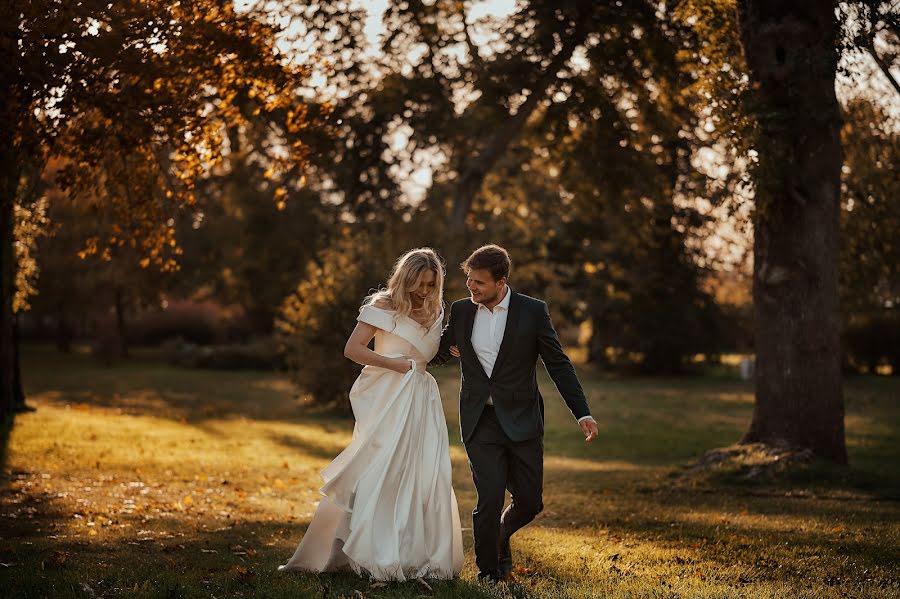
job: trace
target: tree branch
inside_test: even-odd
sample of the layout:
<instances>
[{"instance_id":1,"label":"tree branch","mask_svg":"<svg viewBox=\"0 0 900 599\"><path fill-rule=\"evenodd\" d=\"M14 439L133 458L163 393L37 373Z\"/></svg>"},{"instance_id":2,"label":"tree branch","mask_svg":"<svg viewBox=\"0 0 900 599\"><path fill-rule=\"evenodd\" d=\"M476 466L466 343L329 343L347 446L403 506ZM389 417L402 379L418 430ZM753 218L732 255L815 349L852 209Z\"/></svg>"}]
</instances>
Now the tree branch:
<instances>
[{"instance_id":1,"label":"tree branch","mask_svg":"<svg viewBox=\"0 0 900 599\"><path fill-rule=\"evenodd\" d=\"M885 75L894 88L897 93L900 94L900 84L890 71L890 66L880 57L875 49L873 39L869 38L868 43L865 47L865 49L875 61L884 75Z\"/></svg>"},{"instance_id":2,"label":"tree branch","mask_svg":"<svg viewBox=\"0 0 900 599\"><path fill-rule=\"evenodd\" d=\"M453 235L458 235L464 230L466 217L470 210L475 196L487 175L511 143L520 133L531 115L545 97L549 87L555 80L558 72L571 57L581 41L580 36L568 36L566 43L537 81L532 92L514 115L504 121L484 146L483 150L476 156L467 162L457 185L449 232Z\"/></svg>"},{"instance_id":3,"label":"tree branch","mask_svg":"<svg viewBox=\"0 0 900 599\"><path fill-rule=\"evenodd\" d=\"M467 47L473 63L477 69L477 75L487 74L487 69L486 64L480 55L477 46L474 42L469 32L464 5L460 9L463 26L463 31Z\"/></svg>"}]
</instances>

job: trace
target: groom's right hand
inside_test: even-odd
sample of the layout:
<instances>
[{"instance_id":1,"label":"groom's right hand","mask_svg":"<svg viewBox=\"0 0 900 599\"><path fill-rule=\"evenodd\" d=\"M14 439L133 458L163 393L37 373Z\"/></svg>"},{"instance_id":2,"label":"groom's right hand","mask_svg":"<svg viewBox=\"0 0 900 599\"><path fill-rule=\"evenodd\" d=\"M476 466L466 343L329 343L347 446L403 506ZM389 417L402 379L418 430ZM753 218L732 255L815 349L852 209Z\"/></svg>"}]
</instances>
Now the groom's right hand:
<instances>
[{"instance_id":1,"label":"groom's right hand","mask_svg":"<svg viewBox=\"0 0 900 599\"><path fill-rule=\"evenodd\" d=\"M457 358L461 357L460 356L460 352L458 347L454 345L449 347L451 355Z\"/></svg>"},{"instance_id":2,"label":"groom's right hand","mask_svg":"<svg viewBox=\"0 0 900 599\"><path fill-rule=\"evenodd\" d=\"M585 440L588 444L592 442L599 436L599 430L596 421L592 418L588 417L580 421L579 424L585 436Z\"/></svg>"}]
</instances>

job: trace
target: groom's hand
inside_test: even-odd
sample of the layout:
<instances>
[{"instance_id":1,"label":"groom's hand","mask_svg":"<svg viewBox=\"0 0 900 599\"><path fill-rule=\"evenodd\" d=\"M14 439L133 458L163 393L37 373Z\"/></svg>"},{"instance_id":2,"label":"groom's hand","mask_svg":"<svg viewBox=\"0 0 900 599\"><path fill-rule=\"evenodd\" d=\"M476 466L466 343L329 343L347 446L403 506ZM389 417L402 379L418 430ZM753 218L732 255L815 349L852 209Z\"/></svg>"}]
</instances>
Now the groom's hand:
<instances>
[{"instance_id":1,"label":"groom's hand","mask_svg":"<svg viewBox=\"0 0 900 599\"><path fill-rule=\"evenodd\" d=\"M591 443L598 437L599 431L597 423L591 418L587 418L579 423L579 424L585 436L586 443Z\"/></svg>"},{"instance_id":2,"label":"groom's hand","mask_svg":"<svg viewBox=\"0 0 900 599\"><path fill-rule=\"evenodd\" d=\"M450 352L452 356L459 358L460 356L460 352L458 347L454 345L450 347Z\"/></svg>"}]
</instances>

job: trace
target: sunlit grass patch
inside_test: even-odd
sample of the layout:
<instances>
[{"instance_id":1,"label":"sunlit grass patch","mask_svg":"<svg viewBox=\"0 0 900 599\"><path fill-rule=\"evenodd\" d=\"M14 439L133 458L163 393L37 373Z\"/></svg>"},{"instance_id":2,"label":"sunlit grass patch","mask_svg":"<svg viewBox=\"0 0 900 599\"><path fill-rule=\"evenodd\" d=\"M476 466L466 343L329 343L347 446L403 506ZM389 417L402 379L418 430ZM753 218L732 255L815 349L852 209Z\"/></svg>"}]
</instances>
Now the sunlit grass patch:
<instances>
[{"instance_id":1,"label":"sunlit grass patch","mask_svg":"<svg viewBox=\"0 0 900 599\"><path fill-rule=\"evenodd\" d=\"M454 367L437 370L450 432L454 482L464 526L466 565L459 581L429 581L432 592L415 583L375 585L351 575L283 575L274 571L294 550L318 503L319 471L350 441L353 421L303 407L284 377L270 373L232 373L172 369L149 355L106 369L81 356L64 357L42 350L26 354L28 393L38 411L20 415L9 437L0 493L0 582L5 596L114 597L323 597L416 597L874 597L892 597L900 593L900 508L896 493L900 457L898 381L857 379L847 383L847 430L852 469L838 469L813 462L775 481L716 476L682 467L709 449L734 443L746 425L752 409L752 390L740 381L721 379L615 379L580 367L602 435L596 443L586 446L575 423L543 373L541 383L547 406L544 513L512 539L518 570L512 583L489 588L475 581L470 514L476 500L464 450L459 440L456 400L459 373Z\"/></svg>"}]
</instances>

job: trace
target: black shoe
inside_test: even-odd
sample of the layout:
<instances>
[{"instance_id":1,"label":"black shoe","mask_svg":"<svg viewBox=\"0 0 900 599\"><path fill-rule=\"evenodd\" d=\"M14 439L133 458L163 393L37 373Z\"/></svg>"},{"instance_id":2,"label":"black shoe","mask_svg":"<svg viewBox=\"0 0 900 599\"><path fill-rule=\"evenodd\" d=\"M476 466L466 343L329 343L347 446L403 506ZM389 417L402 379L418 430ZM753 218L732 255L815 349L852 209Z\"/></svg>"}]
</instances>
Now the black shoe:
<instances>
[{"instance_id":1,"label":"black shoe","mask_svg":"<svg viewBox=\"0 0 900 599\"><path fill-rule=\"evenodd\" d=\"M511 552L510 540L507 536L500 539L498 550L499 569L501 577L505 578L513 571L513 562Z\"/></svg>"},{"instance_id":2,"label":"black shoe","mask_svg":"<svg viewBox=\"0 0 900 599\"><path fill-rule=\"evenodd\" d=\"M479 572L478 576L479 580L481 580L490 584L495 584L503 580L499 573L500 572Z\"/></svg>"}]
</instances>

